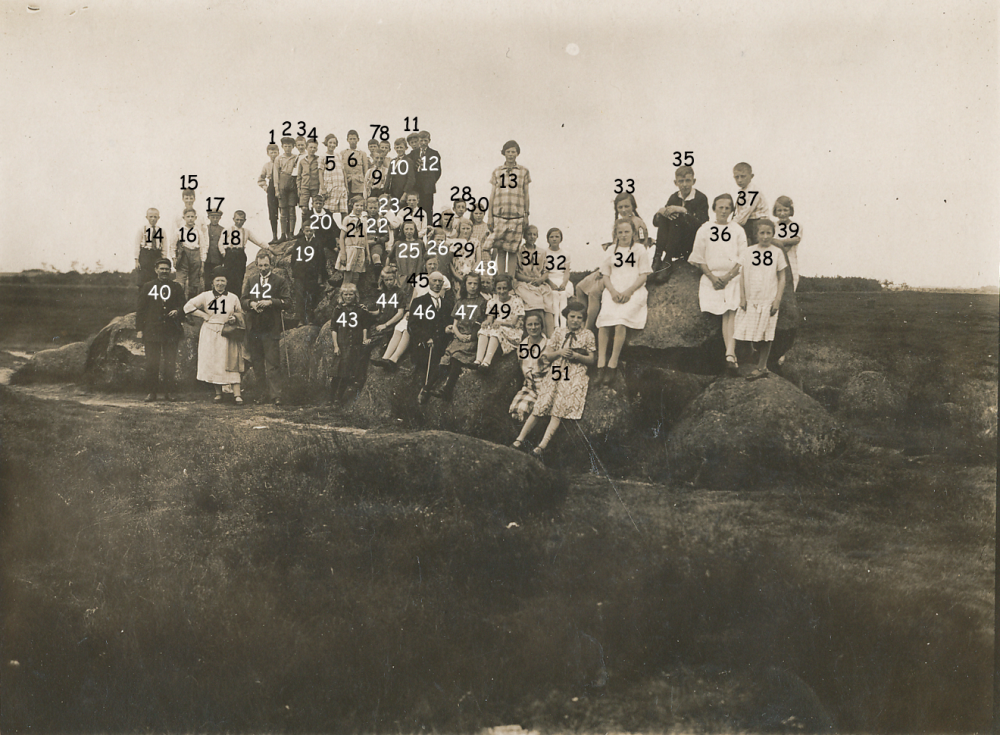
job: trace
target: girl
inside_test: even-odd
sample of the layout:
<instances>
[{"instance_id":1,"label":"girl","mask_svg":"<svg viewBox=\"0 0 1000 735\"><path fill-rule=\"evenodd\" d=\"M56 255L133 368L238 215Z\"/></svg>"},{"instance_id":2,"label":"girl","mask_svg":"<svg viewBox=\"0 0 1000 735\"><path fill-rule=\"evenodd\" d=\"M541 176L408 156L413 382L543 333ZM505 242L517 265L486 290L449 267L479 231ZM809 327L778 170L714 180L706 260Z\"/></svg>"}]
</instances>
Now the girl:
<instances>
[{"instance_id":1,"label":"girl","mask_svg":"<svg viewBox=\"0 0 1000 735\"><path fill-rule=\"evenodd\" d=\"M765 218L756 222L757 244L746 248L742 254L741 289L740 308L735 317L735 339L743 341L762 342L759 353L757 369L747 376L747 380L754 380L768 376L767 363L777 323L777 317L786 282L787 264L781 250L772 241L775 230L773 222Z\"/></svg>"},{"instance_id":2,"label":"girl","mask_svg":"<svg viewBox=\"0 0 1000 735\"><path fill-rule=\"evenodd\" d=\"M543 359L552 362L550 370L539 379L538 396L531 413L512 446L518 450L541 417L550 416L550 420L541 441L532 453L540 459L563 419L581 419L584 410L589 381L586 367L593 364L595 347L593 332L584 328L587 310L582 303L574 300L569 303L564 311L568 326L555 329L542 355Z\"/></svg>"},{"instance_id":3,"label":"girl","mask_svg":"<svg viewBox=\"0 0 1000 735\"><path fill-rule=\"evenodd\" d=\"M475 273L468 273L462 283L460 295L452 311L453 324L445 328L453 337L440 361L437 374L432 381L429 391L430 395L450 400L462 368L471 366L476 358L479 328L486 317L486 301L480 292L480 276ZM439 391L432 387L446 374L448 379Z\"/></svg>"},{"instance_id":4,"label":"girl","mask_svg":"<svg viewBox=\"0 0 1000 735\"><path fill-rule=\"evenodd\" d=\"M626 338L628 328L644 329L647 315L647 293L645 283L651 269L648 251L637 239L636 225L632 219L624 218L616 225L616 243L601 268L605 289L603 294L600 314L596 322L598 329L598 370L597 385L610 384L617 369L620 354ZM614 327L612 355L607 358L608 344Z\"/></svg>"},{"instance_id":5,"label":"girl","mask_svg":"<svg viewBox=\"0 0 1000 735\"><path fill-rule=\"evenodd\" d=\"M559 228L551 228L547 233L548 253L545 257L546 261L546 270L549 275L549 283L552 290L553 303L556 326L565 326L565 318L561 313L570 299L574 297L574 287L570 280L571 265L569 255L559 247L564 236Z\"/></svg>"},{"instance_id":6,"label":"girl","mask_svg":"<svg viewBox=\"0 0 1000 735\"><path fill-rule=\"evenodd\" d=\"M410 276L425 271L426 248L418 233L416 222L411 220L403 222L400 229L401 241L394 244L393 250L397 271L398 284L404 286L409 282Z\"/></svg>"},{"instance_id":7,"label":"girl","mask_svg":"<svg viewBox=\"0 0 1000 735\"><path fill-rule=\"evenodd\" d=\"M690 263L698 266L703 273L699 288L699 303L702 311L722 316L722 331L725 345L727 370L733 374L737 372L738 365L735 353L734 331L736 311L739 307L741 294L740 275L742 255L747 246L746 236L743 228L729 222L734 206L733 198L728 193L716 197L712 204L717 222L706 222L697 230L692 252L688 259Z\"/></svg>"},{"instance_id":8,"label":"girl","mask_svg":"<svg viewBox=\"0 0 1000 735\"><path fill-rule=\"evenodd\" d=\"M790 219L794 214L794 203L788 196L779 196L776 200L772 213L777 218L776 233L772 242L784 251L791 274L793 286L793 291L796 291L799 280L799 271L797 261L797 254L798 246L801 240L801 227Z\"/></svg>"},{"instance_id":9,"label":"girl","mask_svg":"<svg viewBox=\"0 0 1000 735\"><path fill-rule=\"evenodd\" d=\"M344 218L339 239L339 252L336 268L344 273L343 278L343 284L353 283L357 274L365 271L366 262L370 260L366 230L366 221L363 210L364 202L361 196L355 196L350 199L351 214Z\"/></svg>"},{"instance_id":10,"label":"girl","mask_svg":"<svg viewBox=\"0 0 1000 735\"><path fill-rule=\"evenodd\" d=\"M320 193L324 195L327 210L332 213L339 213L343 216L347 211L347 187L342 166L336 151L338 141L335 135L329 133L323 142L326 147L326 155L320 166Z\"/></svg>"},{"instance_id":11,"label":"girl","mask_svg":"<svg viewBox=\"0 0 1000 735\"><path fill-rule=\"evenodd\" d=\"M515 396L509 408L510 415L519 422L523 422L530 416L537 398L538 380L544 378L547 365L542 359L542 354L549 343L543 332L542 318L537 314L532 314L525 317L525 329L527 334L519 346L518 350L524 381L523 386Z\"/></svg>"},{"instance_id":12,"label":"girl","mask_svg":"<svg viewBox=\"0 0 1000 735\"><path fill-rule=\"evenodd\" d=\"M375 309L370 311L373 317L373 322L366 345L377 355L384 349L393 333L393 329L398 322L402 320L405 312L404 297L398 285L397 270L394 264L388 264L383 270L379 280Z\"/></svg>"},{"instance_id":13,"label":"girl","mask_svg":"<svg viewBox=\"0 0 1000 735\"><path fill-rule=\"evenodd\" d=\"M636 237L637 241L645 246L648 246L648 229L645 223L637 213L637 207L634 195L630 193L625 192L617 194L613 202L615 213L615 223L612 234L612 244L615 240L615 233L619 220L629 220L634 224L637 233Z\"/></svg>"},{"instance_id":14,"label":"girl","mask_svg":"<svg viewBox=\"0 0 1000 735\"><path fill-rule=\"evenodd\" d=\"M472 205L471 218L473 226L472 238L482 245L485 243L487 237L490 233L489 227L485 221L485 212L476 205Z\"/></svg>"},{"instance_id":15,"label":"girl","mask_svg":"<svg viewBox=\"0 0 1000 735\"><path fill-rule=\"evenodd\" d=\"M194 314L203 320L198 343L197 380L214 384L215 390L214 403L222 403L223 385L231 385L236 405L242 405L241 380L246 354L242 338L229 339L221 333L225 324L236 324L245 326L239 297L227 291L227 281L224 268L220 267L213 272L212 290L203 292L189 300L183 308L185 314Z\"/></svg>"},{"instance_id":16,"label":"girl","mask_svg":"<svg viewBox=\"0 0 1000 735\"><path fill-rule=\"evenodd\" d=\"M506 354L515 349L521 339L524 316L524 306L521 300L513 291L513 282L508 274L500 274L494 277L494 295L487 304L486 317L479 331L477 352L473 366L484 372L488 370L498 347Z\"/></svg>"},{"instance_id":17,"label":"girl","mask_svg":"<svg viewBox=\"0 0 1000 735\"><path fill-rule=\"evenodd\" d=\"M391 369L396 369L400 360L405 353L409 345L410 337L408 330L408 322L409 304L406 311L401 319L397 322L383 356L373 361L376 366ZM426 262L426 271L417 274L417 284L412 293L409 303L430 291L427 275L440 270L437 256L428 256ZM451 288L449 280L445 277L442 294Z\"/></svg>"},{"instance_id":18,"label":"girl","mask_svg":"<svg viewBox=\"0 0 1000 735\"><path fill-rule=\"evenodd\" d=\"M547 336L552 334L555 324L555 310L553 304L553 296L546 269L546 251L537 249L536 244L538 233L537 227L532 225L525 229L525 241L518 253L515 276L516 282L516 292L524 304L525 311L539 311L543 319L544 331Z\"/></svg>"},{"instance_id":19,"label":"girl","mask_svg":"<svg viewBox=\"0 0 1000 735\"><path fill-rule=\"evenodd\" d=\"M480 244L472 236L472 222L464 219L459 221L457 228L457 236L446 241L446 245L449 249L451 258L450 274L457 283L464 281L465 276L474 271L475 267L482 261Z\"/></svg>"},{"instance_id":20,"label":"girl","mask_svg":"<svg viewBox=\"0 0 1000 735\"><path fill-rule=\"evenodd\" d=\"M331 324L333 347L333 359L330 372L331 378L331 401L341 402L349 383L358 383L363 371L364 347L367 341L368 330L372 317L359 303L357 288L353 283L342 285L339 295L340 303L332 315Z\"/></svg>"}]
</instances>

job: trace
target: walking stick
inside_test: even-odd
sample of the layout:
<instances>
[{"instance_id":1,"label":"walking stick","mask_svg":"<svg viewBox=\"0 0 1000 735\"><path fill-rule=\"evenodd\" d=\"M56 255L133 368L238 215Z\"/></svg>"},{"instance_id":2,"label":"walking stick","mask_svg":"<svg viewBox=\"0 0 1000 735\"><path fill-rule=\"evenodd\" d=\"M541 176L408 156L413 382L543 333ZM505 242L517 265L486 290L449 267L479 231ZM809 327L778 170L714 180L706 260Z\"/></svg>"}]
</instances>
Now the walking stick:
<instances>
[{"instance_id":1,"label":"walking stick","mask_svg":"<svg viewBox=\"0 0 1000 735\"><path fill-rule=\"evenodd\" d=\"M428 352L428 358L427 371L426 371L424 387L426 388L429 382L430 373L433 356L433 351L434 345L433 340L429 340L430 342L430 346Z\"/></svg>"},{"instance_id":2,"label":"walking stick","mask_svg":"<svg viewBox=\"0 0 1000 735\"><path fill-rule=\"evenodd\" d=\"M283 339L279 338L279 340L283 345L285 353L286 367L286 373L289 380L291 379L290 372L290 362L288 356L287 343L284 343ZM281 321L282 329L282 338L285 332L284 315L284 311L279 312Z\"/></svg>"}]
</instances>

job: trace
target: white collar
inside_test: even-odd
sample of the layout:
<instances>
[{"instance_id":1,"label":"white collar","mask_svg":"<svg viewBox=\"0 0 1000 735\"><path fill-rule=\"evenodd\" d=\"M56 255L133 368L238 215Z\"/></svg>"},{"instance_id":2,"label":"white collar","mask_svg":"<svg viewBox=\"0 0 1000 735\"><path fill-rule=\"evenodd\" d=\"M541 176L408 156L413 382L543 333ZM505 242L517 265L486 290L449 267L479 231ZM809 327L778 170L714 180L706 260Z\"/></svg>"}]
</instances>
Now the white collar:
<instances>
[{"instance_id":1,"label":"white collar","mask_svg":"<svg viewBox=\"0 0 1000 735\"><path fill-rule=\"evenodd\" d=\"M691 191L687 197L681 197L682 202L692 201L695 196L696 190L693 186ZM679 195L679 190L678 193Z\"/></svg>"}]
</instances>

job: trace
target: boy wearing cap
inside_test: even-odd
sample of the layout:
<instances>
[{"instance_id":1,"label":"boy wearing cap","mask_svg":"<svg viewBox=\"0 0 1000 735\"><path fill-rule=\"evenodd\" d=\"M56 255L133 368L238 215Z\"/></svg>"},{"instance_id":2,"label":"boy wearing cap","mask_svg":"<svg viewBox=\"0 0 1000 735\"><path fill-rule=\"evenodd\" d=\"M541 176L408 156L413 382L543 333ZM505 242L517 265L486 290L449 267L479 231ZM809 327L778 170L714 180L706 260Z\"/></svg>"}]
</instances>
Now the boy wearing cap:
<instances>
[{"instance_id":1,"label":"boy wearing cap","mask_svg":"<svg viewBox=\"0 0 1000 735\"><path fill-rule=\"evenodd\" d=\"M297 183L295 179L297 156L293 153L294 139L290 137L282 137L281 142L283 153L279 155L275 162L277 186L281 227L281 241L291 239L294 231L296 216L295 208L298 203Z\"/></svg>"},{"instance_id":2,"label":"boy wearing cap","mask_svg":"<svg viewBox=\"0 0 1000 735\"><path fill-rule=\"evenodd\" d=\"M164 256L163 247L169 242L164 236L162 227L158 225L160 215L156 208L148 208L146 215L147 224L140 229L136 237L135 263L140 287L155 278L155 263Z\"/></svg>"},{"instance_id":3,"label":"boy wearing cap","mask_svg":"<svg viewBox=\"0 0 1000 735\"><path fill-rule=\"evenodd\" d=\"M505 161L503 165L495 169L491 177L491 190L489 214L489 227L492 231L498 272L513 276L517 266L517 253L520 247L523 234L529 223L530 203L529 191L530 175L528 169L518 164L516 160L520 152L519 144L512 139L503 144L502 151Z\"/></svg>"},{"instance_id":4,"label":"boy wearing cap","mask_svg":"<svg viewBox=\"0 0 1000 735\"><path fill-rule=\"evenodd\" d=\"M429 132L425 130L418 133L418 148L414 156L418 164L415 174L415 188L420 197L420 204L429 217L433 211L433 201L436 190L436 183L441 175L441 162L439 152L429 147L431 137Z\"/></svg>"},{"instance_id":5,"label":"boy wearing cap","mask_svg":"<svg viewBox=\"0 0 1000 735\"><path fill-rule=\"evenodd\" d=\"M161 384L160 379L161 367L163 374L164 399L172 400L171 393L174 389L174 369L178 344L184 332L180 321L186 301L182 288L171 279L171 264L168 258L160 258L154 265L155 277L143 285L139 293L135 319L137 339L143 341L146 360L145 371L145 382L147 391L146 402L155 401Z\"/></svg>"},{"instance_id":6,"label":"boy wearing cap","mask_svg":"<svg viewBox=\"0 0 1000 735\"><path fill-rule=\"evenodd\" d=\"M280 150L277 144L269 144L266 149L269 161L265 163L258 179L258 185L267 193L268 214L272 232L272 238L269 244L276 244L278 240L278 230L279 202L275 179L275 162Z\"/></svg>"},{"instance_id":7,"label":"boy wearing cap","mask_svg":"<svg viewBox=\"0 0 1000 735\"><path fill-rule=\"evenodd\" d=\"M204 290L207 291L211 289L215 270L223 265L223 252L219 247L224 229L220 224L223 212L219 209L208 212L209 224L206 229L207 241L207 246L204 256L203 270Z\"/></svg>"}]
</instances>

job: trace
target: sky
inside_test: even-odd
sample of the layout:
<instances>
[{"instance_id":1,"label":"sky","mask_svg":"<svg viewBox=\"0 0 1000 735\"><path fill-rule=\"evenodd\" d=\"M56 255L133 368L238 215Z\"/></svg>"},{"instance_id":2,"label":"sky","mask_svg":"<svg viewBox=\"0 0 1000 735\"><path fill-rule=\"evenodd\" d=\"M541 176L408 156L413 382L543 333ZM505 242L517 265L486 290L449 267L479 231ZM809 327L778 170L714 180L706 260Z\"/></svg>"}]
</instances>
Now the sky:
<instances>
[{"instance_id":1,"label":"sky","mask_svg":"<svg viewBox=\"0 0 1000 735\"><path fill-rule=\"evenodd\" d=\"M127 270L133 266L133 239L151 205L170 223L180 214L180 176L197 174L200 208L207 196L223 197L224 224L243 208L255 233L269 237L265 194L256 185L271 130L302 119L320 135L335 132L344 148L348 128L370 137L373 124L388 125L393 139L403 132L404 118L416 116L442 157L436 204L442 209L455 185L488 196L490 172L502 163L501 144L515 138L531 177L531 221L542 230L560 227L575 270L594 266L611 232L615 179L633 179L639 214L648 223L674 190L673 151L693 151L698 188L710 198L735 189L732 165L747 160L756 172L753 184L772 203L779 194L792 197L803 237L798 256L802 275L863 276L923 287L976 287L997 283L1000 272L997 9L994 1L954 4L846 0L835 3L658 0L654 2L572 3L559 1L407 2L128 2L92 0L0 1L4 94L0 125L5 148L0 159L0 272L39 267Z\"/></svg>"}]
</instances>

